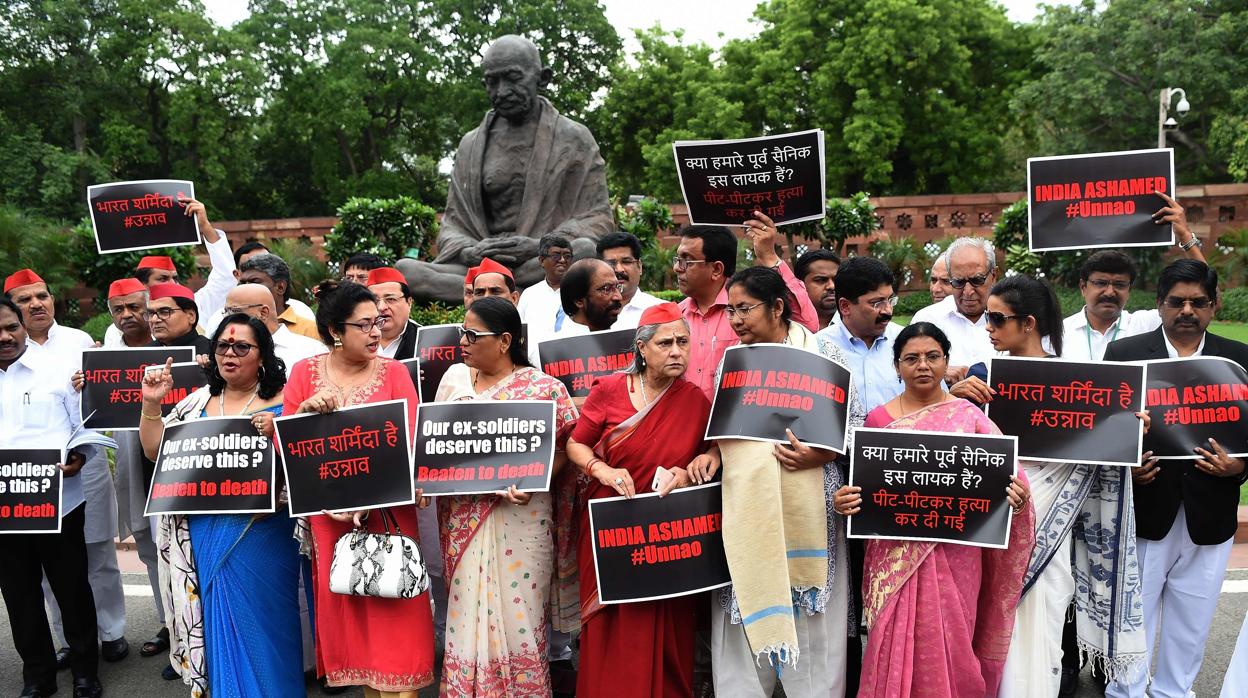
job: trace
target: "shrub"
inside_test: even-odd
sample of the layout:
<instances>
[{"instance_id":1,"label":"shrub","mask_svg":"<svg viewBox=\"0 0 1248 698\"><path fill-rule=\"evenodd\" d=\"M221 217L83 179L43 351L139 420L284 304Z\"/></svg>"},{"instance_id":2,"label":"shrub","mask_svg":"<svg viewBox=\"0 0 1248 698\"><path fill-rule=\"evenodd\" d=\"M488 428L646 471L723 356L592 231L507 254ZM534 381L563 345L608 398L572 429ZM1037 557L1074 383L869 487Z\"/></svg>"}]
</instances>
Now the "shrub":
<instances>
[{"instance_id":1,"label":"shrub","mask_svg":"<svg viewBox=\"0 0 1248 698\"><path fill-rule=\"evenodd\" d=\"M623 231L631 233L639 239L643 247L643 251L658 247L657 235L659 231L669 231L675 226L669 205L650 197L644 197L635 202L615 208L615 216L618 228Z\"/></svg>"},{"instance_id":2,"label":"shrub","mask_svg":"<svg viewBox=\"0 0 1248 698\"><path fill-rule=\"evenodd\" d=\"M461 324L464 317L464 306L448 306L437 302L433 302L426 305L418 305L413 307L410 319L421 325Z\"/></svg>"},{"instance_id":3,"label":"shrub","mask_svg":"<svg viewBox=\"0 0 1248 698\"><path fill-rule=\"evenodd\" d=\"M859 191L847 200L831 199L826 203L825 217L817 223L814 231L824 247L840 254L844 243L849 237L870 235L877 227L874 215L874 208L869 199L869 194Z\"/></svg>"},{"instance_id":4,"label":"shrub","mask_svg":"<svg viewBox=\"0 0 1248 698\"><path fill-rule=\"evenodd\" d=\"M665 301L678 302L682 301L686 297L678 290L673 289L667 290L646 291L657 298Z\"/></svg>"},{"instance_id":5,"label":"shrub","mask_svg":"<svg viewBox=\"0 0 1248 698\"><path fill-rule=\"evenodd\" d=\"M1221 307L1217 314L1217 319L1222 321L1237 322L1248 322L1248 287L1238 287L1221 292Z\"/></svg>"},{"instance_id":6,"label":"shrub","mask_svg":"<svg viewBox=\"0 0 1248 698\"><path fill-rule=\"evenodd\" d=\"M97 307L106 308L106 293L109 285L116 280L133 276L135 268L142 256L155 255L170 256L182 281L194 275L196 271L194 246L184 246L105 254L98 254L90 222L84 219L73 231L73 240L69 248L69 256L78 278L84 286L97 290Z\"/></svg>"},{"instance_id":7,"label":"shrub","mask_svg":"<svg viewBox=\"0 0 1248 698\"><path fill-rule=\"evenodd\" d=\"M901 294L897 305L894 311L894 315L903 316L911 316L919 310L931 304L932 300L930 292L926 291L915 291L917 292Z\"/></svg>"},{"instance_id":8,"label":"shrub","mask_svg":"<svg viewBox=\"0 0 1248 698\"><path fill-rule=\"evenodd\" d=\"M112 321L111 316L107 313L102 313L94 316L85 322L80 329L85 332L98 342L102 342L108 327L112 325Z\"/></svg>"},{"instance_id":9,"label":"shrub","mask_svg":"<svg viewBox=\"0 0 1248 698\"><path fill-rule=\"evenodd\" d=\"M21 268L30 268L46 280L51 292L58 297L74 286L77 280L70 264L70 251L76 239L67 225L56 223L31 214L12 205L2 205L0 209L0 259L4 260L0 270L0 279Z\"/></svg>"},{"instance_id":10,"label":"shrub","mask_svg":"<svg viewBox=\"0 0 1248 698\"><path fill-rule=\"evenodd\" d=\"M326 237L325 252L330 261L340 262L353 254L366 252L375 254L392 263L403 257L426 258L435 239L438 226L435 210L407 196L390 199L373 199L353 197L337 210L339 221Z\"/></svg>"}]
</instances>

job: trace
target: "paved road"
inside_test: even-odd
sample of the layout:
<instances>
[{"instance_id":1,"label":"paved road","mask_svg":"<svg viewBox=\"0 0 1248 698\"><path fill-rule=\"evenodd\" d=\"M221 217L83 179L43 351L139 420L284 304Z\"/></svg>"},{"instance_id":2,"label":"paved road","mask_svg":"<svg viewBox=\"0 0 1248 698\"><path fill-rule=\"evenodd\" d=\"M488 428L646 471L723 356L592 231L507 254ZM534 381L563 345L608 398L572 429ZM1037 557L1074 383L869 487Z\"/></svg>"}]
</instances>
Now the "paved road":
<instances>
[{"instance_id":1,"label":"paved road","mask_svg":"<svg viewBox=\"0 0 1248 698\"><path fill-rule=\"evenodd\" d=\"M142 638L150 637L156 628L154 608L145 574L124 574L127 587L128 638L132 644L131 656L116 664L101 663L101 676L107 695L131 698L164 698L190 695L177 683L163 681L160 677L162 662L157 658L139 658L137 650ZM1199 698L1217 697L1240 628L1248 608L1248 570L1236 570L1227 575L1231 583L1223 587L1235 591L1222 594L1207 646L1205 661L1194 691ZM6 613L0 620L0 695L16 695L21 685L20 664L13 647ZM1085 672L1085 679L1077 696L1091 698L1102 694L1091 686ZM70 677L67 671L61 674L61 695L69 695ZM309 685L309 696L325 696L315 685ZM362 690L353 690L341 695L356 698L362 697ZM437 695L433 688L421 692L422 698Z\"/></svg>"}]
</instances>

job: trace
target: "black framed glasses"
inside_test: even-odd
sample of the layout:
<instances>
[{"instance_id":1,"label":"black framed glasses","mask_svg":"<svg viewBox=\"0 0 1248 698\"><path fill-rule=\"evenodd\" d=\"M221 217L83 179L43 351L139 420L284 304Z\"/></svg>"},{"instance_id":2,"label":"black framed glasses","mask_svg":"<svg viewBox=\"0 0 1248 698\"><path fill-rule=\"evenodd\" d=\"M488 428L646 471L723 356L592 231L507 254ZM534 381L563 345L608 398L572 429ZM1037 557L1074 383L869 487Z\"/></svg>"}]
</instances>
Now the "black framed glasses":
<instances>
[{"instance_id":1,"label":"black framed glasses","mask_svg":"<svg viewBox=\"0 0 1248 698\"><path fill-rule=\"evenodd\" d=\"M374 328L379 329L383 328L387 323L390 318L380 316L373 320L369 320L357 322L344 322L343 325L354 327L366 334L370 333Z\"/></svg>"},{"instance_id":2,"label":"black framed glasses","mask_svg":"<svg viewBox=\"0 0 1248 698\"><path fill-rule=\"evenodd\" d=\"M998 328L1003 327L1008 320L1016 319L1021 320L1027 318L1027 315L1008 315L1004 313L993 311L985 312L985 317L987 322L991 327Z\"/></svg>"},{"instance_id":3,"label":"black framed glasses","mask_svg":"<svg viewBox=\"0 0 1248 698\"><path fill-rule=\"evenodd\" d=\"M1111 287L1117 291L1128 291L1131 287L1131 283L1128 281L1099 279L1090 279L1086 282L1095 289L1102 290Z\"/></svg>"},{"instance_id":4,"label":"black framed glasses","mask_svg":"<svg viewBox=\"0 0 1248 698\"><path fill-rule=\"evenodd\" d=\"M223 308L224 315L230 315L244 313L249 309L254 308L263 307L264 304L257 303L253 304L249 304L240 306L227 306Z\"/></svg>"},{"instance_id":5,"label":"black framed glasses","mask_svg":"<svg viewBox=\"0 0 1248 698\"><path fill-rule=\"evenodd\" d=\"M708 263L708 260L697 260L678 257L673 260L673 270L680 272L686 271L689 266L697 264Z\"/></svg>"},{"instance_id":6,"label":"black framed glasses","mask_svg":"<svg viewBox=\"0 0 1248 698\"><path fill-rule=\"evenodd\" d=\"M765 304L765 302L761 302L747 306L728 306L725 308L725 312L730 319L740 316L740 317L744 317L755 308Z\"/></svg>"},{"instance_id":7,"label":"black framed glasses","mask_svg":"<svg viewBox=\"0 0 1248 698\"><path fill-rule=\"evenodd\" d=\"M989 278L988 274L982 274L967 278L950 278L949 282L952 287L956 289L963 289L969 282L974 288L979 288L985 285Z\"/></svg>"},{"instance_id":8,"label":"black framed glasses","mask_svg":"<svg viewBox=\"0 0 1248 698\"><path fill-rule=\"evenodd\" d=\"M1174 296L1168 296L1164 301L1164 305L1168 308L1177 310L1182 309L1189 303L1193 309L1200 310L1207 309L1213 306L1214 301L1206 297L1188 298L1182 298Z\"/></svg>"},{"instance_id":9,"label":"black framed glasses","mask_svg":"<svg viewBox=\"0 0 1248 698\"><path fill-rule=\"evenodd\" d=\"M235 356L240 358L248 355L255 345L245 342L218 342L213 344L213 352L218 356L225 356L232 352Z\"/></svg>"},{"instance_id":10,"label":"black framed glasses","mask_svg":"<svg viewBox=\"0 0 1248 698\"><path fill-rule=\"evenodd\" d=\"M461 325L457 328L461 339L466 339L469 345L474 344L482 337L491 336L497 336L501 333L496 332L480 331L471 329Z\"/></svg>"},{"instance_id":11,"label":"black framed glasses","mask_svg":"<svg viewBox=\"0 0 1248 698\"><path fill-rule=\"evenodd\" d=\"M167 320L176 312L182 312L183 310L177 307L164 307L153 310L148 310L143 313L143 317L148 320L156 317L163 321L163 320Z\"/></svg>"},{"instance_id":12,"label":"black framed glasses","mask_svg":"<svg viewBox=\"0 0 1248 698\"><path fill-rule=\"evenodd\" d=\"M547 253L544 258L557 262L567 262L571 261L573 257L573 253L569 252L563 252L561 253Z\"/></svg>"}]
</instances>

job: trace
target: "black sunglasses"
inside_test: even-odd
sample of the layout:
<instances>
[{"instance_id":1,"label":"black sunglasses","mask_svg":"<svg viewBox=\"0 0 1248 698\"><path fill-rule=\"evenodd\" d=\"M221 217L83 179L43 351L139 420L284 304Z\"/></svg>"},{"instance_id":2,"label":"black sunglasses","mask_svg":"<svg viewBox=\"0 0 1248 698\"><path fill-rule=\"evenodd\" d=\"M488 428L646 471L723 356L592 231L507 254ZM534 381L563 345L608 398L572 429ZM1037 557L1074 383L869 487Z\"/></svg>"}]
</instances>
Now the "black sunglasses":
<instances>
[{"instance_id":1,"label":"black sunglasses","mask_svg":"<svg viewBox=\"0 0 1248 698\"><path fill-rule=\"evenodd\" d=\"M1030 316L1024 315L1008 315L1000 312L990 311L985 313L986 320L989 325L995 328L1003 327L1008 320L1014 319L1023 320Z\"/></svg>"},{"instance_id":2,"label":"black sunglasses","mask_svg":"<svg viewBox=\"0 0 1248 698\"><path fill-rule=\"evenodd\" d=\"M255 345L245 342L216 342L213 347L214 353L219 356L224 356L232 352L235 356L240 358L248 355Z\"/></svg>"}]
</instances>

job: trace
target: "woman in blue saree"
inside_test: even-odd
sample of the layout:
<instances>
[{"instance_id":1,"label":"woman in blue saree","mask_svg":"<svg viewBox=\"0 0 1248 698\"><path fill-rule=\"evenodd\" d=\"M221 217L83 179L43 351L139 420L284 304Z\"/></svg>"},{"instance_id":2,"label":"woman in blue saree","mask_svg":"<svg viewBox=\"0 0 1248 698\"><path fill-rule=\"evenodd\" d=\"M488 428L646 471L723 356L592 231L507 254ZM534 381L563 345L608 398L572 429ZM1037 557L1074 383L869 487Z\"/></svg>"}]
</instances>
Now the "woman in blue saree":
<instances>
[{"instance_id":1,"label":"woman in blue saree","mask_svg":"<svg viewBox=\"0 0 1248 698\"><path fill-rule=\"evenodd\" d=\"M210 693L213 698L304 695L299 609L297 595L299 569L298 544L293 535L295 525L281 501L273 514L202 514L161 516L157 534L163 602L170 625L170 662L196 698ZM167 418L160 419L160 404L173 385L168 363L162 371L150 371L143 381L140 437L147 457L156 460L165 425L200 418L248 415L259 433L272 438L274 417L281 414L285 369L275 354L272 337L263 323L241 313L225 318L214 335L206 371L208 384L181 401Z\"/></svg>"}]
</instances>

